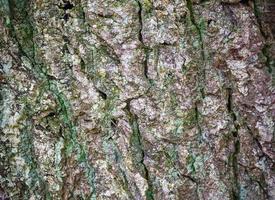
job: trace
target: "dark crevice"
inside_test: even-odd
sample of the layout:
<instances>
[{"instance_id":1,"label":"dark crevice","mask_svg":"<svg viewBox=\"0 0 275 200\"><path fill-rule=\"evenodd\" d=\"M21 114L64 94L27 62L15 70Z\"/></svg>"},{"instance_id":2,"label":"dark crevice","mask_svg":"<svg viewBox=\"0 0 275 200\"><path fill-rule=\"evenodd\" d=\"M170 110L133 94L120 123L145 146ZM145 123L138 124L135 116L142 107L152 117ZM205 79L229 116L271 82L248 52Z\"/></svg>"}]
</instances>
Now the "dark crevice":
<instances>
[{"instance_id":1,"label":"dark crevice","mask_svg":"<svg viewBox=\"0 0 275 200\"><path fill-rule=\"evenodd\" d=\"M265 185L264 187L263 184L259 181L256 180L256 182L259 186L263 192L263 194L266 200L267 199L271 199L271 197L268 193L268 191Z\"/></svg>"},{"instance_id":2,"label":"dark crevice","mask_svg":"<svg viewBox=\"0 0 275 200\"><path fill-rule=\"evenodd\" d=\"M240 152L240 148L239 129L239 125L237 121L237 116L234 111L233 106L234 105L233 102L232 98L233 92L232 88L227 88L227 110L231 117L233 124L233 129L231 132L233 137L234 145L234 150L229 157L229 166L231 167L232 173L231 179L233 184L231 190L231 198L234 200L239 200L240 198L240 192L239 173L238 160L238 156Z\"/></svg>"},{"instance_id":3,"label":"dark crevice","mask_svg":"<svg viewBox=\"0 0 275 200\"><path fill-rule=\"evenodd\" d=\"M112 120L111 118L111 126L112 130L116 130L118 121L117 120L113 118Z\"/></svg>"},{"instance_id":4,"label":"dark crevice","mask_svg":"<svg viewBox=\"0 0 275 200\"><path fill-rule=\"evenodd\" d=\"M146 199L148 200L152 200L154 199L153 194L153 187L152 183L150 179L149 171L146 166L144 162L145 157L145 153L142 141L142 137L139 128L137 115L131 111L130 104L131 100L127 100L126 102L126 106L124 110L127 115L132 129L132 133L130 141L130 143L132 151L133 161L136 167L140 172L145 179L147 180L148 188L146 192Z\"/></svg>"},{"instance_id":5,"label":"dark crevice","mask_svg":"<svg viewBox=\"0 0 275 200\"><path fill-rule=\"evenodd\" d=\"M70 43L70 40L68 36L64 35L62 35L62 39L63 39L65 43L65 47L62 48L66 50L66 52L69 52L67 45L71 44Z\"/></svg>"},{"instance_id":6,"label":"dark crevice","mask_svg":"<svg viewBox=\"0 0 275 200\"><path fill-rule=\"evenodd\" d=\"M66 23L69 19L70 15L71 14L67 13L67 10L73 9L74 7L74 5L69 1L62 1L65 3L62 5L57 5L59 9L65 10L64 11L64 13L63 18Z\"/></svg>"},{"instance_id":7,"label":"dark crevice","mask_svg":"<svg viewBox=\"0 0 275 200\"><path fill-rule=\"evenodd\" d=\"M164 47L174 46L175 48L176 44L172 44L167 42L168 41L164 41L160 43L159 46Z\"/></svg>"},{"instance_id":8,"label":"dark crevice","mask_svg":"<svg viewBox=\"0 0 275 200\"><path fill-rule=\"evenodd\" d=\"M83 59L84 58L80 58L80 67L82 72L86 73L86 65Z\"/></svg>"},{"instance_id":9,"label":"dark crevice","mask_svg":"<svg viewBox=\"0 0 275 200\"><path fill-rule=\"evenodd\" d=\"M189 180L197 185L198 185L198 181L194 178L189 175L183 174L179 174L183 177L189 179Z\"/></svg>"},{"instance_id":10,"label":"dark crevice","mask_svg":"<svg viewBox=\"0 0 275 200\"><path fill-rule=\"evenodd\" d=\"M272 74L273 71L272 66L272 60L269 54L270 49L270 45L266 44L265 44L262 50L262 52L266 59L265 65L267 66L268 72L268 73Z\"/></svg>"},{"instance_id":11,"label":"dark crevice","mask_svg":"<svg viewBox=\"0 0 275 200\"><path fill-rule=\"evenodd\" d=\"M114 16L115 15L111 14L106 13L108 14L102 13L92 13L95 15L99 17L100 18L113 18Z\"/></svg>"},{"instance_id":12,"label":"dark crevice","mask_svg":"<svg viewBox=\"0 0 275 200\"><path fill-rule=\"evenodd\" d=\"M84 24L86 21L86 15L84 11L82 11L82 17Z\"/></svg>"},{"instance_id":13,"label":"dark crevice","mask_svg":"<svg viewBox=\"0 0 275 200\"><path fill-rule=\"evenodd\" d=\"M211 19L207 20L208 27L211 23L212 22L214 22L212 21L214 20Z\"/></svg>"},{"instance_id":14,"label":"dark crevice","mask_svg":"<svg viewBox=\"0 0 275 200\"><path fill-rule=\"evenodd\" d=\"M133 193L132 195L129 185L129 182L127 176L125 172L121 166L121 165L123 166L122 158L122 154L117 146L116 142L115 141L112 136L109 135L107 140L112 147L112 153L113 151L115 165L113 167L117 169L120 174L121 175L119 179L114 179L117 180L129 197L130 199L134 199ZM117 120L115 119L111 119L111 126L113 130L114 131L115 131L117 124Z\"/></svg>"},{"instance_id":15,"label":"dark crevice","mask_svg":"<svg viewBox=\"0 0 275 200\"><path fill-rule=\"evenodd\" d=\"M144 74L145 77L148 81L148 56L149 50L144 43L143 38L142 32L143 28L143 10L141 2L138 0L136 0L136 1L138 5L139 10L138 11L139 30L138 31L138 38L141 44L143 49L144 49L145 57L143 62L143 66Z\"/></svg>"},{"instance_id":16,"label":"dark crevice","mask_svg":"<svg viewBox=\"0 0 275 200\"><path fill-rule=\"evenodd\" d=\"M101 90L97 88L96 89L96 90L100 96L101 98L102 96L102 99L106 100L108 96L107 95L106 93L105 93Z\"/></svg>"},{"instance_id":17,"label":"dark crevice","mask_svg":"<svg viewBox=\"0 0 275 200\"><path fill-rule=\"evenodd\" d=\"M74 5L70 2L68 1L64 1L64 5L63 8L64 10L68 10L74 8Z\"/></svg>"},{"instance_id":18,"label":"dark crevice","mask_svg":"<svg viewBox=\"0 0 275 200\"><path fill-rule=\"evenodd\" d=\"M227 88L227 99L228 97L227 102L227 109L232 118L232 119L234 123L237 119L237 117L233 110L232 94L232 88Z\"/></svg>"},{"instance_id":19,"label":"dark crevice","mask_svg":"<svg viewBox=\"0 0 275 200\"><path fill-rule=\"evenodd\" d=\"M69 19L69 14L67 13L65 13L63 17L63 18L66 23Z\"/></svg>"},{"instance_id":20,"label":"dark crevice","mask_svg":"<svg viewBox=\"0 0 275 200\"><path fill-rule=\"evenodd\" d=\"M211 1L209 0L200 0L200 3L205 3Z\"/></svg>"},{"instance_id":21,"label":"dark crevice","mask_svg":"<svg viewBox=\"0 0 275 200\"><path fill-rule=\"evenodd\" d=\"M70 1L62 1L65 3L62 5L57 5L59 9L65 10L63 11L69 10L75 7L74 6Z\"/></svg>"},{"instance_id":22,"label":"dark crevice","mask_svg":"<svg viewBox=\"0 0 275 200\"><path fill-rule=\"evenodd\" d=\"M139 26L140 24L138 35L139 40L143 45L143 41L142 30L143 26L142 13L142 6L139 0L137 0L138 6L139 7L138 14Z\"/></svg>"},{"instance_id":23,"label":"dark crevice","mask_svg":"<svg viewBox=\"0 0 275 200\"><path fill-rule=\"evenodd\" d=\"M143 66L144 70L144 75L147 80L148 78L148 55L149 57L148 51L149 51L146 47L145 52L145 59L143 64L144 68Z\"/></svg>"},{"instance_id":24,"label":"dark crevice","mask_svg":"<svg viewBox=\"0 0 275 200\"><path fill-rule=\"evenodd\" d=\"M251 0L241 0L240 3L248 6L249 5L249 1Z\"/></svg>"},{"instance_id":25,"label":"dark crevice","mask_svg":"<svg viewBox=\"0 0 275 200\"><path fill-rule=\"evenodd\" d=\"M240 151L240 141L238 140L236 140L234 144L234 151L231 156L232 156L231 161L231 165L233 172L233 185L234 183L232 190L232 199L237 200L241 199L240 198L240 191L239 174L238 159L238 155Z\"/></svg>"}]
</instances>

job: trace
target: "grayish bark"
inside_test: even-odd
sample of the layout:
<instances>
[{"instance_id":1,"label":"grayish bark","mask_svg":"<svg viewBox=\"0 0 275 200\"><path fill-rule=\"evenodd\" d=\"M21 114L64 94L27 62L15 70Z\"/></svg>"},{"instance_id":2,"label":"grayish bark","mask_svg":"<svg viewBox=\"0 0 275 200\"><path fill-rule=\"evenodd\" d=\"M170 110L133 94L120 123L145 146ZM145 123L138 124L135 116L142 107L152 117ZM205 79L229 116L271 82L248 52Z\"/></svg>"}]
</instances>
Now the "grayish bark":
<instances>
[{"instance_id":1,"label":"grayish bark","mask_svg":"<svg viewBox=\"0 0 275 200\"><path fill-rule=\"evenodd\" d=\"M158 199L207 199L212 200L243 199L248 200L275 199L274 155L274 129L275 103L274 83L274 15L272 11L273 1L223 0L73 0L69 1L41 0L0 0L0 52L1 82L0 183L0 199L145 199L149 200Z\"/></svg>"}]
</instances>

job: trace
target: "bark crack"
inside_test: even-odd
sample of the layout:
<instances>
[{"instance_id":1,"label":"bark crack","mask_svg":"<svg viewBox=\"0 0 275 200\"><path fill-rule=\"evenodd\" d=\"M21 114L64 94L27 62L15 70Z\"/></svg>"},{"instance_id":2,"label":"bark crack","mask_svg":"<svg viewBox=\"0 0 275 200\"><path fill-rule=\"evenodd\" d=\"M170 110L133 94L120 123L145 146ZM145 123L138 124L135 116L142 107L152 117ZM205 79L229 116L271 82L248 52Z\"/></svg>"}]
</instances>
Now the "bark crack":
<instances>
[{"instance_id":1,"label":"bark crack","mask_svg":"<svg viewBox=\"0 0 275 200\"><path fill-rule=\"evenodd\" d=\"M139 10L138 11L138 17L139 25L138 38L141 44L145 54L145 57L143 61L143 67L144 75L147 80L149 79L148 76L148 58L149 50L144 43L142 32L143 28L143 7L140 1L138 0L136 0L136 1L138 5Z\"/></svg>"},{"instance_id":2,"label":"bark crack","mask_svg":"<svg viewBox=\"0 0 275 200\"><path fill-rule=\"evenodd\" d=\"M148 185L148 187L146 191L146 199L148 200L152 200L154 199L153 194L153 186L150 177L149 171L147 167L144 162L145 156L145 152L142 141L143 140L139 129L138 118L136 114L131 111L130 105L131 99L126 101L126 106L124 110L127 115L132 129L132 133L130 141L130 144L132 149L133 161L136 166L135 166L140 172L146 180Z\"/></svg>"},{"instance_id":3,"label":"bark crack","mask_svg":"<svg viewBox=\"0 0 275 200\"><path fill-rule=\"evenodd\" d=\"M233 108L232 93L232 88L227 88L227 109L229 114L230 114L233 124L233 128L232 133L234 144L234 150L231 154L229 158L229 164L231 168L232 172L232 174L231 179L233 184L232 185L231 191L232 199L236 200L240 199L240 191L239 174L238 159L238 155L240 151L240 147L239 130L239 125L237 121L237 116L234 112Z\"/></svg>"}]
</instances>

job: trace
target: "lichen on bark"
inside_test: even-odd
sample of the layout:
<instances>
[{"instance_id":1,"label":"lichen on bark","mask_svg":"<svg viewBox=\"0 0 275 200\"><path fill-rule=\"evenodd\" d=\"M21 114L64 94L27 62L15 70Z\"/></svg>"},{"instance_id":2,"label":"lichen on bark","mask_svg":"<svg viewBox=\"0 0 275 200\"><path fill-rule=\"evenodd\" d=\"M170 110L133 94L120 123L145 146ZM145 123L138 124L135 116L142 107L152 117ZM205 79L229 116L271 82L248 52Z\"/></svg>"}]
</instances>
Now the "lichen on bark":
<instances>
[{"instance_id":1,"label":"lichen on bark","mask_svg":"<svg viewBox=\"0 0 275 200\"><path fill-rule=\"evenodd\" d=\"M0 144L0 199L193 199L275 199L274 157L274 27L271 8L275 4L270 0L261 1L221 0L126 0L0 0L0 81L1 87Z\"/></svg>"}]
</instances>

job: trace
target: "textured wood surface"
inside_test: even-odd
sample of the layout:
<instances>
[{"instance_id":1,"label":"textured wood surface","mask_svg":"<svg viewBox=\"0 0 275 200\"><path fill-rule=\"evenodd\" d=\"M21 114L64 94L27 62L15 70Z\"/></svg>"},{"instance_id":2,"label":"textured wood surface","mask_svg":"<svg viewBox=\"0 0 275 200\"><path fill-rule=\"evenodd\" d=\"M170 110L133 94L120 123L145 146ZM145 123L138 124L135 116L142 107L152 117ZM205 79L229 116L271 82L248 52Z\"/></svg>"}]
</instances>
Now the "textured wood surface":
<instances>
[{"instance_id":1,"label":"textured wood surface","mask_svg":"<svg viewBox=\"0 0 275 200\"><path fill-rule=\"evenodd\" d=\"M274 1L249 0L0 0L0 170L0 199L27 200L157 200L275 200L274 147L275 97L274 40L269 27L274 31Z\"/></svg>"}]
</instances>

